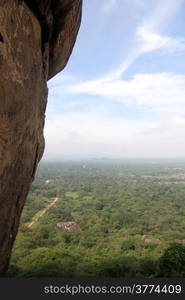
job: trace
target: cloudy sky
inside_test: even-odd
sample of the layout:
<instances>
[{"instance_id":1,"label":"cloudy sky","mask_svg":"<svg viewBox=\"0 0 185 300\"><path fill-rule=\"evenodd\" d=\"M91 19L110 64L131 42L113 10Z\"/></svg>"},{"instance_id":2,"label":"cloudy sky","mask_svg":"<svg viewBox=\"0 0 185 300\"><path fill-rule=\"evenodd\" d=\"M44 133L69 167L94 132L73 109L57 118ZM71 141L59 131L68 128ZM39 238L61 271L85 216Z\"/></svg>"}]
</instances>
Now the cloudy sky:
<instances>
[{"instance_id":1,"label":"cloudy sky","mask_svg":"<svg viewBox=\"0 0 185 300\"><path fill-rule=\"evenodd\" d=\"M48 82L50 87L45 130L46 147L45 158L49 159L91 157L185 157L185 17L185 0L84 0L82 24L73 53L65 70Z\"/></svg>"}]
</instances>

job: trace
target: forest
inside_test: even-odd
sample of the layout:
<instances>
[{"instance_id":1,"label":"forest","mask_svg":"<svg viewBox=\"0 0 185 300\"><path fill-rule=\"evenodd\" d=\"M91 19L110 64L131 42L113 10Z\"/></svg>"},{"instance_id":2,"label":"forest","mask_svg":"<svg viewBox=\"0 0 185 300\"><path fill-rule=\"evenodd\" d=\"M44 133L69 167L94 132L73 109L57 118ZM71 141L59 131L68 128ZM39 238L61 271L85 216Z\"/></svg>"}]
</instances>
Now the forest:
<instances>
[{"instance_id":1,"label":"forest","mask_svg":"<svg viewBox=\"0 0 185 300\"><path fill-rule=\"evenodd\" d=\"M81 161L45 162L41 163L27 200L22 216L19 232L15 243L7 276L12 277L65 277L69 278L92 277L185 277L185 160L159 160L155 159L141 160L128 160L92 159Z\"/></svg>"}]
</instances>

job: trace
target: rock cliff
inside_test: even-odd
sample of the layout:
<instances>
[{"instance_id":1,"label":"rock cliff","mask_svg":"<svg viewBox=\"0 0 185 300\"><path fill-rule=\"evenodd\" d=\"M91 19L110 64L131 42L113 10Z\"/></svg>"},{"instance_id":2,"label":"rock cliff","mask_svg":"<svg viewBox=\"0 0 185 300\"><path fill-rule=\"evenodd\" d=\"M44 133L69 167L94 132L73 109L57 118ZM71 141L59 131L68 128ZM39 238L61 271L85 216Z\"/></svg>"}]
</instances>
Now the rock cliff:
<instances>
[{"instance_id":1,"label":"rock cliff","mask_svg":"<svg viewBox=\"0 0 185 300\"><path fill-rule=\"evenodd\" d=\"M20 216L31 184L33 180L37 165L42 156L44 149L43 127L44 127L45 112L47 101L47 80L51 78L65 67L73 48L80 25L81 17L82 0L27 0L23 1L19 0L0 0L0 276L4 276L9 260L12 248L18 229Z\"/></svg>"}]
</instances>

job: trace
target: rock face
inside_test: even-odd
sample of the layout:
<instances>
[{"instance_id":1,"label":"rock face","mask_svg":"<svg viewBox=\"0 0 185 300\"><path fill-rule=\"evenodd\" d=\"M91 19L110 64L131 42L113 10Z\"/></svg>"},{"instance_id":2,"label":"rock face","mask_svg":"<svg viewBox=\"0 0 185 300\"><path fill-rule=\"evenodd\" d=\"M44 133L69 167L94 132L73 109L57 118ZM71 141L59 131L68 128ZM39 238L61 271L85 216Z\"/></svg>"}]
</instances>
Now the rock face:
<instances>
[{"instance_id":1,"label":"rock face","mask_svg":"<svg viewBox=\"0 0 185 300\"><path fill-rule=\"evenodd\" d=\"M65 67L73 48L80 24L81 14L82 0L35 0L31 1L11 0L1 0L0 3L0 276L4 275L10 258L12 246L16 236L19 224L20 215L23 208L28 191L33 180L37 165L42 156L44 149L44 144L43 131L47 98L47 80L51 78Z\"/></svg>"}]
</instances>

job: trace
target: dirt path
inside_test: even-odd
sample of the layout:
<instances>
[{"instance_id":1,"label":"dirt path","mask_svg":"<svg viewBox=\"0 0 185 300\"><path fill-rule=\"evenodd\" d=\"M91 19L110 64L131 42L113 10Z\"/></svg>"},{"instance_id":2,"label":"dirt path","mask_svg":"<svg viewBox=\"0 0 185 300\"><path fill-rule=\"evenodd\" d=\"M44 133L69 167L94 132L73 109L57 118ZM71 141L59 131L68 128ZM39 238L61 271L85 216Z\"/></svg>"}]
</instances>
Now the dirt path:
<instances>
[{"instance_id":1,"label":"dirt path","mask_svg":"<svg viewBox=\"0 0 185 300\"><path fill-rule=\"evenodd\" d=\"M33 221L32 222L28 224L28 228L30 228L45 214L54 204L55 206L55 204L59 199L57 196L51 203L47 205L47 207L41 210L33 217Z\"/></svg>"}]
</instances>

